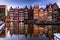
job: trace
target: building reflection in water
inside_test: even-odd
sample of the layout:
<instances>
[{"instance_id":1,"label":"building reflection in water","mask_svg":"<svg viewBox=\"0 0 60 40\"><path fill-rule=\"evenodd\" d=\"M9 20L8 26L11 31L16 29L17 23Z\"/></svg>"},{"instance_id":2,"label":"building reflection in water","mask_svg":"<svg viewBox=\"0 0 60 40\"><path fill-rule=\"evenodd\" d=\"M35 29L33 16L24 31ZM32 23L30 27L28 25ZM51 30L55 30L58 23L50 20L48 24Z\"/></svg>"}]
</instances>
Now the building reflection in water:
<instances>
[{"instance_id":1,"label":"building reflection in water","mask_svg":"<svg viewBox=\"0 0 60 40\"><path fill-rule=\"evenodd\" d=\"M33 30L29 30L32 29L31 27L28 27L32 25L26 24L23 22L16 22L18 23L14 22L12 26L11 24L9 28L9 26L5 27L5 31L4 31L0 34L0 38L3 38L1 39L5 38L10 39L15 39L13 38L18 39L19 39L19 40L24 38L22 38L23 36L26 40L27 36L29 36L29 33L30 35L32 31L32 35L30 37L33 35L35 36L33 37L32 38L36 37L34 38L36 38L40 35L46 34L45 35L49 38L53 38L53 34L55 33L59 33L60 31L59 32L60 28L60 25L35 25L34 23L33 27ZM29 28L30 28L31 29L29 29ZM30 33L30 31L31 31L31 32Z\"/></svg>"},{"instance_id":2,"label":"building reflection in water","mask_svg":"<svg viewBox=\"0 0 60 40\"><path fill-rule=\"evenodd\" d=\"M5 36L8 37L8 29L9 28L5 27Z\"/></svg>"}]
</instances>

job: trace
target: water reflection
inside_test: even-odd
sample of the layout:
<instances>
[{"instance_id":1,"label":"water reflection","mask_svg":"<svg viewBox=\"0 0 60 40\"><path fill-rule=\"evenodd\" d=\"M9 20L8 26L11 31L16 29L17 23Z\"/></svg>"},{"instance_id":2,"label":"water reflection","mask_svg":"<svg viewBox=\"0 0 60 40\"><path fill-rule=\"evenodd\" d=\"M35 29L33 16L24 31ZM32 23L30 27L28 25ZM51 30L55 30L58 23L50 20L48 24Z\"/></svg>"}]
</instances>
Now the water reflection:
<instances>
[{"instance_id":1,"label":"water reflection","mask_svg":"<svg viewBox=\"0 0 60 40\"><path fill-rule=\"evenodd\" d=\"M7 27L5 27L5 30L0 34L0 40L49 40L50 39L52 40L53 37L53 33L58 33L59 32L59 29L60 28L59 25L35 25L35 24L34 25L31 24L31 25L30 24L24 24L24 23L21 23L21 22L18 24L15 22L13 25L13 26L7 26ZM20 25L18 26L18 25ZM16 24L15 24L16 23ZM17 24L17 25L16 24ZM15 25L15 26L14 26ZM31 33L32 32L32 33Z\"/></svg>"}]
</instances>

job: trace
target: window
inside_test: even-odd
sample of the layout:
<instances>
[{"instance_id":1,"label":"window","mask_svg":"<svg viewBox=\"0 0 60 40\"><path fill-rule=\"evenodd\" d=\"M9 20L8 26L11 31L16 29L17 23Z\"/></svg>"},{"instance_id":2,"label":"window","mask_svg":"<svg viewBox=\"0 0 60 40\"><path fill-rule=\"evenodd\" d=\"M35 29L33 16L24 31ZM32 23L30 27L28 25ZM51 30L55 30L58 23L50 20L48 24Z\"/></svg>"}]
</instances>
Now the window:
<instances>
[{"instance_id":1,"label":"window","mask_svg":"<svg viewBox=\"0 0 60 40\"><path fill-rule=\"evenodd\" d=\"M5 8L0 8L0 16L4 16L5 14Z\"/></svg>"},{"instance_id":2,"label":"window","mask_svg":"<svg viewBox=\"0 0 60 40\"><path fill-rule=\"evenodd\" d=\"M24 21L24 17L19 17L20 22L21 21Z\"/></svg>"},{"instance_id":3,"label":"window","mask_svg":"<svg viewBox=\"0 0 60 40\"><path fill-rule=\"evenodd\" d=\"M13 14L9 14L9 16L13 16Z\"/></svg>"}]
</instances>

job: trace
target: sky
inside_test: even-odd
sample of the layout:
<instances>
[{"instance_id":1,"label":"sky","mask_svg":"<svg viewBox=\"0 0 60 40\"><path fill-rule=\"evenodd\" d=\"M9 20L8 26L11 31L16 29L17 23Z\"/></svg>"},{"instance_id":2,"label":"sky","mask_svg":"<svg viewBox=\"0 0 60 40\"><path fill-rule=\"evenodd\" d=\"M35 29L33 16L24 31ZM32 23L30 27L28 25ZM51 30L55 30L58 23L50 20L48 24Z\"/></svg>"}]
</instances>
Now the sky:
<instances>
[{"instance_id":1,"label":"sky","mask_svg":"<svg viewBox=\"0 0 60 40\"><path fill-rule=\"evenodd\" d=\"M14 7L18 7L19 6L21 8L25 7L27 4L28 8L30 5L34 6L32 5L38 4L40 8L41 7L45 8L47 4L48 6L49 3L53 3L52 4L56 2L60 8L60 0L0 0L0 5L7 5L9 9L12 5L13 9Z\"/></svg>"}]
</instances>

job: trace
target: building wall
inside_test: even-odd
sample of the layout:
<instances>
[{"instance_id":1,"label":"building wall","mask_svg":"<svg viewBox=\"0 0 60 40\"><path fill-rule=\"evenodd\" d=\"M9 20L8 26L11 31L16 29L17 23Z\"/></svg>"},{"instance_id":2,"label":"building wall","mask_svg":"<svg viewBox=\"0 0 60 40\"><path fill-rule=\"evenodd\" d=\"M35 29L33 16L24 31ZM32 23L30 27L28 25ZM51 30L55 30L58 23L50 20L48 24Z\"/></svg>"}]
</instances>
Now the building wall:
<instances>
[{"instance_id":1,"label":"building wall","mask_svg":"<svg viewBox=\"0 0 60 40\"><path fill-rule=\"evenodd\" d=\"M5 21L5 17L7 16L7 6L5 5L0 5L0 20Z\"/></svg>"}]
</instances>

